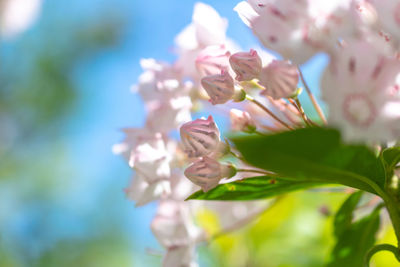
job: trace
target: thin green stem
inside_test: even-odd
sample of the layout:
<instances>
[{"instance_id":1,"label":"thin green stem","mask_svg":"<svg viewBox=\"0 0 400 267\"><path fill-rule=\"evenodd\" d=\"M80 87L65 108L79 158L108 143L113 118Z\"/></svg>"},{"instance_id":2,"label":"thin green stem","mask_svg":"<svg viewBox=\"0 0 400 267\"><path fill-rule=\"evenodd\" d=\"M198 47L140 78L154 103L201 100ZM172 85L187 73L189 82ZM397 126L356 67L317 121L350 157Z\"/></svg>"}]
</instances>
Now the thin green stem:
<instances>
[{"instance_id":1,"label":"thin green stem","mask_svg":"<svg viewBox=\"0 0 400 267\"><path fill-rule=\"evenodd\" d=\"M276 176L276 174L272 172L265 171L253 169L238 169L235 171L240 172L251 172L256 173L263 174L271 176Z\"/></svg>"},{"instance_id":2,"label":"thin green stem","mask_svg":"<svg viewBox=\"0 0 400 267\"><path fill-rule=\"evenodd\" d=\"M259 131L256 130L253 132L261 136L265 136L268 135Z\"/></svg>"},{"instance_id":3,"label":"thin green stem","mask_svg":"<svg viewBox=\"0 0 400 267\"><path fill-rule=\"evenodd\" d=\"M245 159L241 156L237 154L230 150L229 153L235 157L243 161L245 161Z\"/></svg>"},{"instance_id":4,"label":"thin green stem","mask_svg":"<svg viewBox=\"0 0 400 267\"><path fill-rule=\"evenodd\" d=\"M364 261L364 265L367 267L371 266L369 265L370 261L374 254L378 253L378 252L386 250L387 251L392 252L398 261L400 262L400 250L396 247L390 244L380 244L371 248L366 255Z\"/></svg>"},{"instance_id":5,"label":"thin green stem","mask_svg":"<svg viewBox=\"0 0 400 267\"><path fill-rule=\"evenodd\" d=\"M356 175L358 176L354 177L365 183L369 185L373 189L374 189L377 194L382 198L384 202L390 217L395 233L397 240L397 245L399 248L400 244L400 215L399 211L396 206L396 203L392 196L390 195L386 192L378 185L376 183L365 177Z\"/></svg>"},{"instance_id":6,"label":"thin green stem","mask_svg":"<svg viewBox=\"0 0 400 267\"><path fill-rule=\"evenodd\" d=\"M254 103L255 104L267 113L278 122L282 125L291 130L293 130L293 128L276 116L274 113L261 103L252 97L248 95L246 95L246 99Z\"/></svg>"}]
</instances>

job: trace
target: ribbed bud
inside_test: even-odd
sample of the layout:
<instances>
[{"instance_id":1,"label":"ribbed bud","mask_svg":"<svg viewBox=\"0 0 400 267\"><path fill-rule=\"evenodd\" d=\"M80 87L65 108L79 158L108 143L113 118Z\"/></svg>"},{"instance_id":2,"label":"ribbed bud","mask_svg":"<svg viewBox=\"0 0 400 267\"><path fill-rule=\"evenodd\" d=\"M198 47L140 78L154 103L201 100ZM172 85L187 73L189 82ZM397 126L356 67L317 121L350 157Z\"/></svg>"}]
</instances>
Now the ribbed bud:
<instances>
[{"instance_id":1,"label":"ribbed bud","mask_svg":"<svg viewBox=\"0 0 400 267\"><path fill-rule=\"evenodd\" d=\"M189 179L195 184L201 187L204 192L206 192L217 186L220 180L224 178L229 178L234 176L237 172L235 167L231 165L223 164L220 163L216 160L205 156L200 159L196 161L185 170L185 176Z\"/></svg>"},{"instance_id":2,"label":"ribbed bud","mask_svg":"<svg viewBox=\"0 0 400 267\"><path fill-rule=\"evenodd\" d=\"M239 52L232 55L229 59L230 64L232 68L236 74L236 80L241 81L249 81L255 78L257 78L262 68L262 62L260 58L255 50L252 49L248 52Z\"/></svg>"},{"instance_id":3,"label":"ribbed bud","mask_svg":"<svg viewBox=\"0 0 400 267\"><path fill-rule=\"evenodd\" d=\"M262 69L259 78L259 83L266 89L261 92L261 94L270 96L275 99L288 98L292 97L296 93L297 89L297 85L299 80L299 76L298 71L296 66L287 61L274 60L266 67Z\"/></svg>"},{"instance_id":4,"label":"ribbed bud","mask_svg":"<svg viewBox=\"0 0 400 267\"><path fill-rule=\"evenodd\" d=\"M251 133L255 131L256 127L255 123L248 112L243 111L236 109L231 109L230 112L230 118L232 130L237 131L241 131Z\"/></svg>"},{"instance_id":5,"label":"ribbed bud","mask_svg":"<svg viewBox=\"0 0 400 267\"><path fill-rule=\"evenodd\" d=\"M180 134L183 146L184 152L190 157L199 157L208 155L216 151L219 147L220 142L219 131L211 115L207 119L197 119L193 121L183 124L180 129Z\"/></svg>"},{"instance_id":6,"label":"ribbed bud","mask_svg":"<svg viewBox=\"0 0 400 267\"><path fill-rule=\"evenodd\" d=\"M210 101L213 105L218 104L223 104L232 99L235 93L234 82L232 78L226 70L222 70L220 74L210 75L205 77L201 79L201 83L203 87L206 91L210 98Z\"/></svg>"}]
</instances>

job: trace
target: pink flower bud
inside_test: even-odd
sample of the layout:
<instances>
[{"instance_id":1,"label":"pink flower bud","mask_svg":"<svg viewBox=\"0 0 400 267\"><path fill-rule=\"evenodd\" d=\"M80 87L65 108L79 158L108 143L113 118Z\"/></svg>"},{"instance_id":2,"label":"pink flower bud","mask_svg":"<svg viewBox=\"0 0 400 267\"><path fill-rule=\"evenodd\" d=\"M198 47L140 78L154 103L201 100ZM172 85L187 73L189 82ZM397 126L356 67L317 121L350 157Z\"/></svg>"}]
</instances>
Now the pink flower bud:
<instances>
[{"instance_id":1,"label":"pink flower bud","mask_svg":"<svg viewBox=\"0 0 400 267\"><path fill-rule=\"evenodd\" d=\"M230 64L232 68L237 75L235 80L242 81L249 81L255 78L257 78L262 68L262 62L260 58L255 50L251 49L250 52L239 52L232 55L229 59Z\"/></svg>"},{"instance_id":2,"label":"pink flower bud","mask_svg":"<svg viewBox=\"0 0 400 267\"><path fill-rule=\"evenodd\" d=\"M206 91L210 98L210 101L213 105L218 104L223 104L235 97L235 90L233 78L229 74L228 72L223 70L220 74L210 75L205 77L201 79L201 83L203 87Z\"/></svg>"},{"instance_id":3,"label":"pink flower bud","mask_svg":"<svg viewBox=\"0 0 400 267\"><path fill-rule=\"evenodd\" d=\"M216 160L205 156L200 159L196 161L186 169L184 173L186 177L190 180L195 184L201 187L204 192L206 192L217 186L219 182L222 178L229 178L234 176L237 172L234 166L230 165L222 164Z\"/></svg>"},{"instance_id":4,"label":"pink flower bud","mask_svg":"<svg viewBox=\"0 0 400 267\"><path fill-rule=\"evenodd\" d=\"M248 132L250 133L255 131L256 127L255 123L248 112L243 111L236 109L231 109L230 112L230 118L232 129L235 131L239 131Z\"/></svg>"},{"instance_id":5,"label":"pink flower bud","mask_svg":"<svg viewBox=\"0 0 400 267\"><path fill-rule=\"evenodd\" d=\"M292 64L288 61L273 60L268 66L262 69L259 78L259 83L266 89L261 92L261 94L270 96L275 99L285 98L289 98L295 94L297 90L297 86L299 79L297 67Z\"/></svg>"},{"instance_id":6,"label":"pink flower bud","mask_svg":"<svg viewBox=\"0 0 400 267\"><path fill-rule=\"evenodd\" d=\"M196 67L202 76L212 75L221 73L222 70L227 70L229 66L229 62L230 52L226 50L225 45L216 45L214 46L209 46L200 52L195 61Z\"/></svg>"},{"instance_id":7,"label":"pink flower bud","mask_svg":"<svg viewBox=\"0 0 400 267\"><path fill-rule=\"evenodd\" d=\"M183 124L180 129L180 134L185 153L190 157L199 157L208 155L214 152L219 147L220 139L219 135L220 135L219 131L211 115L206 119L197 119L193 121Z\"/></svg>"}]
</instances>

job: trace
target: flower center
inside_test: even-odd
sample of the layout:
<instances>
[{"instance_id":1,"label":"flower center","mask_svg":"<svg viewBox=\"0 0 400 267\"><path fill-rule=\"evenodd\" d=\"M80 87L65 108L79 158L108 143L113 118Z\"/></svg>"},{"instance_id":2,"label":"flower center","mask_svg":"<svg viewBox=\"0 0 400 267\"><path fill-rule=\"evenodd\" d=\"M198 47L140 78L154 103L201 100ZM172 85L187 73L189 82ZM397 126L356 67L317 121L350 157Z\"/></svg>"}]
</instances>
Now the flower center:
<instances>
[{"instance_id":1,"label":"flower center","mask_svg":"<svg viewBox=\"0 0 400 267\"><path fill-rule=\"evenodd\" d=\"M356 126L367 128L374 120L376 115L376 111L373 102L369 99L367 95L362 93L358 93L356 94L351 94L346 97L343 103L343 110L345 118Z\"/></svg>"}]
</instances>

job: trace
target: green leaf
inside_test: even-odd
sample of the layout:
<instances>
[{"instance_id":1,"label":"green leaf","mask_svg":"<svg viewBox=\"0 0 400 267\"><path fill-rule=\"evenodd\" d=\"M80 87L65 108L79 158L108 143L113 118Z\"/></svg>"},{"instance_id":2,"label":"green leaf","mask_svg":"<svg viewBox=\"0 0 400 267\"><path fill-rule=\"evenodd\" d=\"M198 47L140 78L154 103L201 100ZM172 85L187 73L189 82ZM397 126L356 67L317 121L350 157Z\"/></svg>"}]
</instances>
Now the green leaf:
<instances>
[{"instance_id":1,"label":"green leaf","mask_svg":"<svg viewBox=\"0 0 400 267\"><path fill-rule=\"evenodd\" d=\"M336 214L334 220L334 232L336 237L339 238L343 233L347 229L350 227L353 219L353 212L358 204L361 198L363 192L361 191L357 191L359 192L354 193L348 197L344 203L342 205Z\"/></svg>"},{"instance_id":2,"label":"green leaf","mask_svg":"<svg viewBox=\"0 0 400 267\"><path fill-rule=\"evenodd\" d=\"M247 178L242 180L220 185L213 189L205 193L201 190L196 192L187 198L187 200L193 199L210 200L252 200L268 198L272 197L293 191L308 188L319 185L320 183L305 181L299 181L283 180L265 176L258 176L260 177Z\"/></svg>"},{"instance_id":3,"label":"green leaf","mask_svg":"<svg viewBox=\"0 0 400 267\"><path fill-rule=\"evenodd\" d=\"M400 161L400 147L393 147L384 150L381 155L381 158L385 167L387 178L391 178L393 176L395 167Z\"/></svg>"},{"instance_id":4,"label":"green leaf","mask_svg":"<svg viewBox=\"0 0 400 267\"><path fill-rule=\"evenodd\" d=\"M233 138L234 143L245 159L249 163L260 168L272 171L289 178L316 182L341 184L373 193L377 194L375 190L366 182L361 180L368 180L383 188L385 181L385 171L381 161L367 147L358 145L346 145L341 142L340 135L338 131L332 129L314 128L304 128L267 136L249 136Z\"/></svg>"},{"instance_id":5,"label":"green leaf","mask_svg":"<svg viewBox=\"0 0 400 267\"><path fill-rule=\"evenodd\" d=\"M361 196L359 192L350 196L339 210L335 218L335 234L337 238L337 242L331 254L330 260L327 266L330 267L354 267L363 266L364 257L368 251L374 244L376 240L375 236L379 228L380 221L379 208L377 208L370 214L351 224L354 210ZM342 222L338 224L338 220Z\"/></svg>"}]
</instances>

